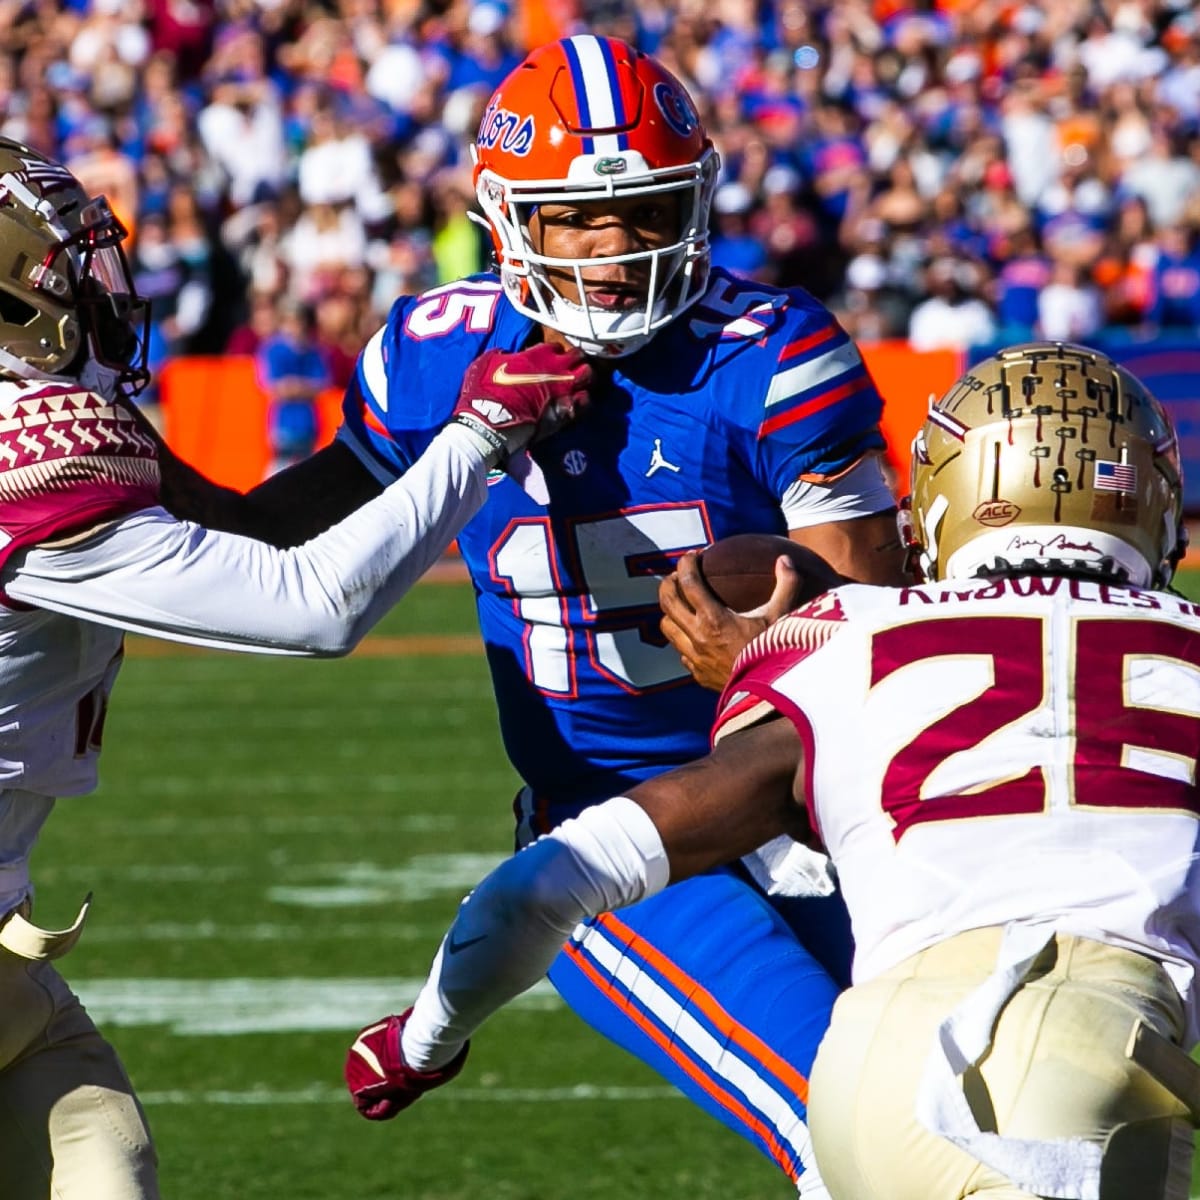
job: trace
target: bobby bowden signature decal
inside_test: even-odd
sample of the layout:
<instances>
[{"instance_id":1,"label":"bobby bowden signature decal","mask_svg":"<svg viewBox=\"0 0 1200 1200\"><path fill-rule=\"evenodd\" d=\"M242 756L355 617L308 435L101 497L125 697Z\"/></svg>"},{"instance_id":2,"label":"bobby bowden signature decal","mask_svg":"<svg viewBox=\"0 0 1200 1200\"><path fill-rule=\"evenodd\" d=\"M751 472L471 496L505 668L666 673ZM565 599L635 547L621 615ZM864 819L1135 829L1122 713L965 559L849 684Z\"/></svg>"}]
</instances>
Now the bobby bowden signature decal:
<instances>
[{"instance_id":1,"label":"bobby bowden signature decal","mask_svg":"<svg viewBox=\"0 0 1200 1200\"><path fill-rule=\"evenodd\" d=\"M1052 552L1070 551L1093 555L1098 558L1104 557L1103 551L1089 542L1074 542L1062 534L1057 534L1046 540L1017 536L1013 537L1006 548L1015 551L1034 551L1036 555L1046 555Z\"/></svg>"}]
</instances>

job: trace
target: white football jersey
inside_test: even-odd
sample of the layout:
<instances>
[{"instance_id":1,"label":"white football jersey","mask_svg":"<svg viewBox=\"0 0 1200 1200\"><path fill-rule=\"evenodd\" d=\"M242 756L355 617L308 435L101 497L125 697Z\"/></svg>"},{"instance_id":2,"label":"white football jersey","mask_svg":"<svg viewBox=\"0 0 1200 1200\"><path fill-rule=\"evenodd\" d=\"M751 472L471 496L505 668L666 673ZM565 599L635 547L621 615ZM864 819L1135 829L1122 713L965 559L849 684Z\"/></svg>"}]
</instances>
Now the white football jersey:
<instances>
[{"instance_id":1,"label":"white football jersey","mask_svg":"<svg viewBox=\"0 0 1200 1200\"><path fill-rule=\"evenodd\" d=\"M858 983L949 935L969 929L1049 916L1061 930L1144 951L1163 961L1185 996L1200 953L1200 890L1194 874L1200 837L1197 761L1200 757L1200 607L1169 594L1074 579L1027 578L891 589L855 585L840 588L778 623L746 648L723 698L717 732L738 727L768 703L792 719L804 742L810 817L833 860L852 916L856 945L855 978Z\"/></svg>"},{"instance_id":2,"label":"white football jersey","mask_svg":"<svg viewBox=\"0 0 1200 1200\"><path fill-rule=\"evenodd\" d=\"M15 788L58 797L85 794L96 787L98 754L108 697L120 663L123 635L119 630L82 621L46 610L13 610L0 606L0 788Z\"/></svg>"},{"instance_id":3,"label":"white football jersey","mask_svg":"<svg viewBox=\"0 0 1200 1200\"><path fill-rule=\"evenodd\" d=\"M0 384L0 565L27 546L68 539L126 514L157 503L159 474L154 442L140 432L132 413L73 383L4 382ZM58 797L92 791L96 782L96 760L107 698L120 661L122 632L42 609L31 609L4 595L0 607L0 785Z\"/></svg>"},{"instance_id":4,"label":"white football jersey","mask_svg":"<svg viewBox=\"0 0 1200 1200\"><path fill-rule=\"evenodd\" d=\"M0 383L0 914L28 893L28 855L55 798L93 790L107 698L119 666L125 630L194 644L267 653L333 655L346 653L433 563L487 497L487 446L460 424L443 429L405 476L322 534L288 550L177 520L158 505L159 472L155 442L141 432L132 411L69 383Z\"/></svg>"}]
</instances>

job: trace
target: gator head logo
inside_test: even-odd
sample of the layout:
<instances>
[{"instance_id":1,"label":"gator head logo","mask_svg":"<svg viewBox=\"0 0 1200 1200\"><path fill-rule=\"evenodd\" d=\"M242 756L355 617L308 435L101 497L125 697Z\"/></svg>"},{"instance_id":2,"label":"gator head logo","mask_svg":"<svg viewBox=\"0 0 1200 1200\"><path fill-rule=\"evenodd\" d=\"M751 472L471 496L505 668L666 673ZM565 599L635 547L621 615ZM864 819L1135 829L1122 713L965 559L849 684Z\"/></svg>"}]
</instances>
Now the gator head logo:
<instances>
[{"instance_id":1,"label":"gator head logo","mask_svg":"<svg viewBox=\"0 0 1200 1200\"><path fill-rule=\"evenodd\" d=\"M990 527L1001 527L1010 523L1019 516L1021 511L1020 507L1009 501L1002 499L997 499L984 502L977 506L972 515L974 520L982 525Z\"/></svg>"}]
</instances>

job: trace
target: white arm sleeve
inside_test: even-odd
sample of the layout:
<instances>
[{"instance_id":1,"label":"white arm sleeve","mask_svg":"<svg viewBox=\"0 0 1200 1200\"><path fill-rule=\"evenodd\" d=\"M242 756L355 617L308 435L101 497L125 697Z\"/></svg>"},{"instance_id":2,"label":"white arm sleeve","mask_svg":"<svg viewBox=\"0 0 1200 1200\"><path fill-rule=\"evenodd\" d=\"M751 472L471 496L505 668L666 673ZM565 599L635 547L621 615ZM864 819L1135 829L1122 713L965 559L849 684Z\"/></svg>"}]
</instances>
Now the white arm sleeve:
<instances>
[{"instance_id":1,"label":"white arm sleeve","mask_svg":"<svg viewBox=\"0 0 1200 1200\"><path fill-rule=\"evenodd\" d=\"M830 483L795 481L781 497L781 507L790 530L872 515L895 508L895 498L884 477L881 455L868 454L851 467L846 473Z\"/></svg>"},{"instance_id":2,"label":"white arm sleeve","mask_svg":"<svg viewBox=\"0 0 1200 1200\"><path fill-rule=\"evenodd\" d=\"M278 653L333 656L346 653L434 562L485 500L487 466L483 449L469 430L454 424L441 431L411 469L376 497L325 532L296 548L282 550L249 538L178 521L159 507L136 512L75 543L37 546L13 558L3 573L3 585L12 599L90 621L197 645Z\"/></svg>"},{"instance_id":3,"label":"white arm sleeve","mask_svg":"<svg viewBox=\"0 0 1200 1200\"><path fill-rule=\"evenodd\" d=\"M588 917L629 904L660 891L669 881L667 854L652 819L633 800L621 796L587 809L501 864L461 904L457 918L443 942L401 1037L404 1060L416 1070L435 1070L450 1061L487 1017L542 978L577 924Z\"/></svg>"}]
</instances>

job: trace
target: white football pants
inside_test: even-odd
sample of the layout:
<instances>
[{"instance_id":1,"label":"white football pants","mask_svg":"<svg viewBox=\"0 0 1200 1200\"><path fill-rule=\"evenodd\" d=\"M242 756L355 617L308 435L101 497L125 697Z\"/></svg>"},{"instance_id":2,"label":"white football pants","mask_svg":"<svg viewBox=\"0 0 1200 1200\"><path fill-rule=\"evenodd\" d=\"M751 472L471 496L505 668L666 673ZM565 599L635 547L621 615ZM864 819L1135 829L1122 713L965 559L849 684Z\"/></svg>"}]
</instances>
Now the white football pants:
<instances>
[{"instance_id":1,"label":"white football pants","mask_svg":"<svg viewBox=\"0 0 1200 1200\"><path fill-rule=\"evenodd\" d=\"M157 1159L143 1111L114 1049L103 1039L76 996L49 962L21 958L0 946L0 1195L6 1200L158 1200Z\"/></svg>"},{"instance_id":2,"label":"white football pants","mask_svg":"<svg viewBox=\"0 0 1200 1200\"><path fill-rule=\"evenodd\" d=\"M1104 1145L1099 1200L1188 1200L1194 1132L1185 1105L1125 1053L1132 1025L1139 1019L1169 1041L1178 1038L1183 1026L1183 1003L1160 965L1138 953L1059 933L1037 960L1025 983L1011 996L997 1021L986 1057L964 1077L963 1089L982 1126L1017 1139L1090 1139ZM1036 1196L919 1124L915 1097L940 1024L993 971L1002 934L997 928L958 934L841 995L812 1071L809 1119L817 1159L832 1197L842 1200L1036 1200Z\"/></svg>"}]
</instances>

